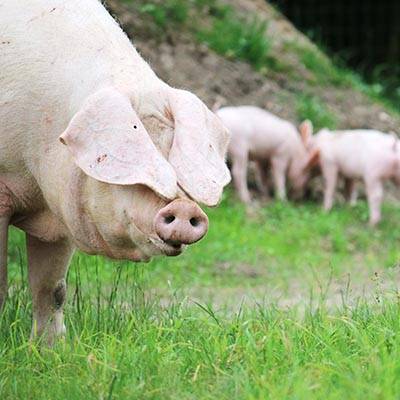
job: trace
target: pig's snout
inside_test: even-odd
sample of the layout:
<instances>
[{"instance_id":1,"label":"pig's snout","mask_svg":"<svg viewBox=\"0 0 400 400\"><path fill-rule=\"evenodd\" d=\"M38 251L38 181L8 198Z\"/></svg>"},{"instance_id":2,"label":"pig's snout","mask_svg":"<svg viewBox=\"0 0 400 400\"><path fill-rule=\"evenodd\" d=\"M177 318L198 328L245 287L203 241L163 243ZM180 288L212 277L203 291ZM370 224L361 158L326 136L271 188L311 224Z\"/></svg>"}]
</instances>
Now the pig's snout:
<instances>
[{"instance_id":1,"label":"pig's snout","mask_svg":"<svg viewBox=\"0 0 400 400\"><path fill-rule=\"evenodd\" d=\"M205 213L201 210L199 206L192 201L184 199L176 199L160 210L155 217L154 224L155 230L159 237L165 242L173 246L178 246L184 244L191 244L196 242L202 238L206 233L208 229L208 218Z\"/></svg>"}]
</instances>

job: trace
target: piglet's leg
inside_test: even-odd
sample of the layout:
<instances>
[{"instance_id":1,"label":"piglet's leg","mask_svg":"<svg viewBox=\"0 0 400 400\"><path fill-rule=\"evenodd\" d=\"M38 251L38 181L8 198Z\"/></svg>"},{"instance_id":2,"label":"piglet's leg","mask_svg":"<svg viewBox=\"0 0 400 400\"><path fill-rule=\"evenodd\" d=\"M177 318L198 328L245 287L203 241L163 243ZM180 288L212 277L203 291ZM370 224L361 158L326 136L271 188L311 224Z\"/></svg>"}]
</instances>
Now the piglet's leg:
<instances>
[{"instance_id":1,"label":"piglet's leg","mask_svg":"<svg viewBox=\"0 0 400 400\"><path fill-rule=\"evenodd\" d=\"M285 157L277 156L271 158L271 164L273 177L274 181L275 191L275 197L278 199L283 201L286 200L286 173L288 166L288 161Z\"/></svg>"},{"instance_id":2,"label":"piglet's leg","mask_svg":"<svg viewBox=\"0 0 400 400\"><path fill-rule=\"evenodd\" d=\"M8 287L7 276L7 250L8 236L9 216L1 216L0 219L0 307L1 309L7 296Z\"/></svg>"},{"instance_id":3,"label":"piglet's leg","mask_svg":"<svg viewBox=\"0 0 400 400\"><path fill-rule=\"evenodd\" d=\"M247 184L248 153L246 149L243 149L243 151L239 153L239 152L235 153L232 157L232 173L234 185L237 192L241 201L245 203L250 203L251 199Z\"/></svg>"},{"instance_id":4,"label":"piglet's leg","mask_svg":"<svg viewBox=\"0 0 400 400\"><path fill-rule=\"evenodd\" d=\"M261 194L265 196L267 199L269 196L268 183L267 164L261 161L256 161L254 171L255 175L255 179L256 185Z\"/></svg>"},{"instance_id":5,"label":"piglet's leg","mask_svg":"<svg viewBox=\"0 0 400 400\"><path fill-rule=\"evenodd\" d=\"M356 180L347 178L345 181L345 189L346 197L349 202L351 206L355 206L357 202L358 192L357 193Z\"/></svg>"},{"instance_id":6,"label":"piglet's leg","mask_svg":"<svg viewBox=\"0 0 400 400\"><path fill-rule=\"evenodd\" d=\"M333 205L334 195L336 187L338 174L338 169L334 164L331 164L323 166L322 171L324 179L324 210L329 211Z\"/></svg>"},{"instance_id":7,"label":"piglet's leg","mask_svg":"<svg viewBox=\"0 0 400 400\"><path fill-rule=\"evenodd\" d=\"M370 226L374 226L381 221L381 205L383 197L383 187L382 183L380 179L366 179L365 181L366 185L366 189L370 215L369 220Z\"/></svg>"},{"instance_id":8,"label":"piglet's leg","mask_svg":"<svg viewBox=\"0 0 400 400\"><path fill-rule=\"evenodd\" d=\"M73 253L73 248L69 242L65 240L52 243L43 242L27 234L27 247L28 257L29 279L30 288L32 293L33 311L33 324L31 338L44 335L46 341L49 345L53 344L55 337L65 332L65 328L63 322L63 307L66 295L66 286L65 277L68 267L70 259Z\"/></svg>"}]
</instances>

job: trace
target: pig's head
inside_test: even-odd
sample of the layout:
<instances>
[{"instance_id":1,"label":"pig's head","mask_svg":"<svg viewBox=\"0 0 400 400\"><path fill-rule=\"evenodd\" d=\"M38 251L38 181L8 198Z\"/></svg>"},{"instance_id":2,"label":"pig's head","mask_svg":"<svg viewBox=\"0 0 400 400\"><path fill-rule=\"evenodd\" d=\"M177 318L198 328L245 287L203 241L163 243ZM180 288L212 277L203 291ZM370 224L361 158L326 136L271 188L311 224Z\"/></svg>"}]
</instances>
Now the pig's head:
<instances>
[{"instance_id":1,"label":"pig's head","mask_svg":"<svg viewBox=\"0 0 400 400\"><path fill-rule=\"evenodd\" d=\"M80 185L81 208L83 216L80 220L86 225L80 231L89 232L93 242L87 241L81 248L89 252L105 254L114 258L123 258L140 261L159 254L178 255L186 245L194 243L204 236L208 228L208 219L197 203L213 207L219 202L223 188L231 179L224 160L229 138L227 131L212 112L193 94L167 86L154 95L134 102L128 92L114 87L103 89L90 96L71 120L60 140L69 150L81 176Z\"/></svg>"},{"instance_id":2,"label":"pig's head","mask_svg":"<svg viewBox=\"0 0 400 400\"><path fill-rule=\"evenodd\" d=\"M305 120L299 126L300 137L296 146L289 168L288 175L291 186L291 196L295 199L299 199L304 196L305 189L306 185L310 178L311 169L318 163L319 157L319 152L313 148L312 141L312 137L313 127L311 121Z\"/></svg>"}]
</instances>

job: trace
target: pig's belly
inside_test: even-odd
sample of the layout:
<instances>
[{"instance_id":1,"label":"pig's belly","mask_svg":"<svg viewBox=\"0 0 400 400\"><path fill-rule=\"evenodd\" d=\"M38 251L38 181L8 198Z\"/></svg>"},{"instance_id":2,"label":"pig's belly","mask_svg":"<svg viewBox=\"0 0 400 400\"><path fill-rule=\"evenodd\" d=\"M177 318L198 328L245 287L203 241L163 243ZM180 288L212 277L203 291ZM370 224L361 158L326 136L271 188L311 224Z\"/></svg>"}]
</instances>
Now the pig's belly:
<instances>
[{"instance_id":1,"label":"pig's belly","mask_svg":"<svg viewBox=\"0 0 400 400\"><path fill-rule=\"evenodd\" d=\"M340 165L340 173L347 178L354 178L354 179L358 178L362 178L364 174L364 169L362 164L357 162L353 162L350 160L346 160L345 162L341 162Z\"/></svg>"},{"instance_id":2,"label":"pig's belly","mask_svg":"<svg viewBox=\"0 0 400 400\"><path fill-rule=\"evenodd\" d=\"M270 159L274 154L276 152L276 148L274 147L259 146L254 148L250 149L249 155L249 159L252 161L262 161Z\"/></svg>"}]
</instances>

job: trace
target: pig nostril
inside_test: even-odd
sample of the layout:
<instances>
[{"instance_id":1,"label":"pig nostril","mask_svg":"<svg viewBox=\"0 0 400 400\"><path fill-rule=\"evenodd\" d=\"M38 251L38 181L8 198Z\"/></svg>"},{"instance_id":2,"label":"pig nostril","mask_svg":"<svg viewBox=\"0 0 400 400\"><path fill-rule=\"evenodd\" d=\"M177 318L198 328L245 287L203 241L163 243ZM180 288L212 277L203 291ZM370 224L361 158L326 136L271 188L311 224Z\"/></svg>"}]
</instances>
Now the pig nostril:
<instances>
[{"instance_id":1,"label":"pig nostril","mask_svg":"<svg viewBox=\"0 0 400 400\"><path fill-rule=\"evenodd\" d=\"M192 217L194 218L191 218L189 222L190 222L190 223L193 227L197 227L198 226L200 222L198 218Z\"/></svg>"},{"instance_id":2,"label":"pig nostril","mask_svg":"<svg viewBox=\"0 0 400 400\"><path fill-rule=\"evenodd\" d=\"M173 215L169 215L165 217L164 216L164 221L166 224L170 224L171 223L175 220L175 216Z\"/></svg>"}]
</instances>

